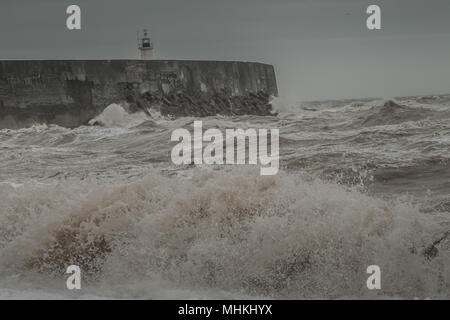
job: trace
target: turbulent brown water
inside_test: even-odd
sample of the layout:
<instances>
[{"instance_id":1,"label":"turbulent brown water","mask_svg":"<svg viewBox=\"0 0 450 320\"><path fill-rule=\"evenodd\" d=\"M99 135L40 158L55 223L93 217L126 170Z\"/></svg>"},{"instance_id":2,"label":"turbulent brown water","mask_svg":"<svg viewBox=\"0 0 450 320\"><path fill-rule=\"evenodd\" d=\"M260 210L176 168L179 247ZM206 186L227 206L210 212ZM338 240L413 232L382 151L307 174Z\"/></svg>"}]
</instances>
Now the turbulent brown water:
<instances>
[{"instance_id":1,"label":"turbulent brown water","mask_svg":"<svg viewBox=\"0 0 450 320\"><path fill-rule=\"evenodd\" d=\"M0 297L129 298L335 298L351 297L450 298L450 240L446 234L450 229L450 95L391 100L335 101L308 103L287 109L276 106L281 113L275 117L242 116L237 118L216 116L202 119L204 128L280 128L280 171L276 176L261 177L258 168L247 166L174 166L170 160L172 130L183 127L192 130L193 118L165 119L156 115L128 114L114 104L95 120L105 126L84 126L73 129L42 125L24 129L0 130ZM65 268L73 263L83 269L83 291L74 293L65 289ZM366 267L373 264L380 265L382 272L382 291L369 291L366 286Z\"/></svg>"}]
</instances>

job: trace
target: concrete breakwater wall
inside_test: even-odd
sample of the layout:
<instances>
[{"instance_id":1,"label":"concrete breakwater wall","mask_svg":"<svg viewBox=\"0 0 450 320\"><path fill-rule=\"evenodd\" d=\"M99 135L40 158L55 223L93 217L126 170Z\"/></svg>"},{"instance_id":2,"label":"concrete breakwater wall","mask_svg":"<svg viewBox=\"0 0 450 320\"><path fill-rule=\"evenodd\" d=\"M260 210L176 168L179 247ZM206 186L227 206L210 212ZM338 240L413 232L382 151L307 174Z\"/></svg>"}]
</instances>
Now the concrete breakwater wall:
<instances>
[{"instance_id":1,"label":"concrete breakwater wall","mask_svg":"<svg viewBox=\"0 0 450 320\"><path fill-rule=\"evenodd\" d=\"M156 109L164 115L179 116L206 116L218 114L231 115L247 114L268 115L271 111L269 97L278 95L274 68L270 65L246 62L200 61L176 61L108 60L70 61L59 60L55 61L0 61L0 128L17 128L39 123L57 124L68 127L75 127L86 123L101 112L111 103L127 102L131 110L141 110Z\"/></svg>"}]
</instances>

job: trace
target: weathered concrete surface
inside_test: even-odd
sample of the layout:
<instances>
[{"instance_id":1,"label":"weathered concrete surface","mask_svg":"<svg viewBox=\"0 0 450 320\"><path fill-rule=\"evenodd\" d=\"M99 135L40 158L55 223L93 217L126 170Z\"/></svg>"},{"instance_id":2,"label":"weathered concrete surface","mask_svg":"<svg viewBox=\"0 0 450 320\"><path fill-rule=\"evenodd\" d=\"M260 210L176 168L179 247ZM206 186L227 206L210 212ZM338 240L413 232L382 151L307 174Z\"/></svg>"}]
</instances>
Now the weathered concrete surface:
<instances>
[{"instance_id":1,"label":"weathered concrete surface","mask_svg":"<svg viewBox=\"0 0 450 320\"><path fill-rule=\"evenodd\" d=\"M0 61L0 128L15 128L27 126L37 123L49 123L69 127L74 127L88 122L110 104L116 102L127 101L132 109L157 108L162 114L177 116L202 116L218 114L258 114L265 115L270 113L269 97L278 95L275 73L272 66L260 63L209 61L162 61L116 60L63 61Z\"/></svg>"}]
</instances>

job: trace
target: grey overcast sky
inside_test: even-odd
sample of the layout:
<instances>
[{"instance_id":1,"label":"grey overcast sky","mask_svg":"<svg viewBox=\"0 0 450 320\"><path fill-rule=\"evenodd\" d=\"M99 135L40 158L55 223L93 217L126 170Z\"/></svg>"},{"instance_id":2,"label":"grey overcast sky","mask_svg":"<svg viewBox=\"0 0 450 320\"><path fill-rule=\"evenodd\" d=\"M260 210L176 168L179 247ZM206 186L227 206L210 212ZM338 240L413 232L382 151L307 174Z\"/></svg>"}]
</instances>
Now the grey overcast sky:
<instances>
[{"instance_id":1,"label":"grey overcast sky","mask_svg":"<svg viewBox=\"0 0 450 320\"><path fill-rule=\"evenodd\" d=\"M287 101L335 98L386 97L450 93L450 0L192 0L0 0L0 59L137 59L136 30L146 27L151 30L157 59L191 59L256 61L273 64L276 69L280 93ZM71 4L80 5L82 12L82 31L70 31L66 29L66 7ZM369 31L366 27L366 8L371 4L378 4L382 10L382 31Z\"/></svg>"}]
</instances>

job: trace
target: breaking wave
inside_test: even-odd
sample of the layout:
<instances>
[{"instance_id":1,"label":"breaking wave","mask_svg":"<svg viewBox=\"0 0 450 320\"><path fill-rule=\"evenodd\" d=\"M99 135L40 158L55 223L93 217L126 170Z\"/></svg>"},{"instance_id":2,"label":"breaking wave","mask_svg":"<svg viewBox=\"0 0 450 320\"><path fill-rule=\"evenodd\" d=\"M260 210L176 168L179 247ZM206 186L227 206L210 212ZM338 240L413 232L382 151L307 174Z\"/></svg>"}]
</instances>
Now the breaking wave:
<instances>
[{"instance_id":1,"label":"breaking wave","mask_svg":"<svg viewBox=\"0 0 450 320\"><path fill-rule=\"evenodd\" d=\"M98 125L106 127L125 127L130 128L136 126L149 119L148 115L142 111L140 112L129 112L122 105L113 103L106 107L101 114L94 118L89 121L89 125Z\"/></svg>"},{"instance_id":2,"label":"breaking wave","mask_svg":"<svg viewBox=\"0 0 450 320\"><path fill-rule=\"evenodd\" d=\"M400 200L387 201L368 196L356 190L295 174L282 172L273 177L261 177L257 169L235 168L227 171L200 171L191 179L173 179L155 171L136 181L109 184L94 180L69 180L45 184L30 183L20 186L0 185L0 275L2 279L43 275L62 280L67 265L76 264L82 268L91 293L103 295L107 292L114 297L155 297L163 288L189 288L190 292L213 291L221 297L230 297L226 293L235 292L243 296L283 298L327 298L377 296L366 288L366 267L377 263L383 272L383 295L399 297L445 297L450 291L450 257L447 242L436 244L433 256L427 255L427 248L442 232L441 228L412 205Z\"/></svg>"}]
</instances>

